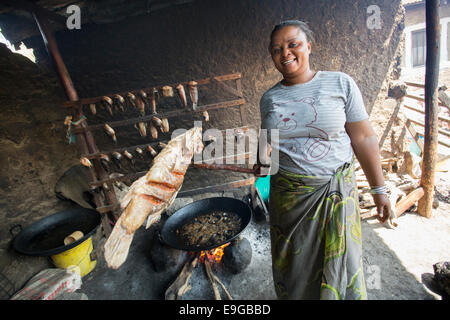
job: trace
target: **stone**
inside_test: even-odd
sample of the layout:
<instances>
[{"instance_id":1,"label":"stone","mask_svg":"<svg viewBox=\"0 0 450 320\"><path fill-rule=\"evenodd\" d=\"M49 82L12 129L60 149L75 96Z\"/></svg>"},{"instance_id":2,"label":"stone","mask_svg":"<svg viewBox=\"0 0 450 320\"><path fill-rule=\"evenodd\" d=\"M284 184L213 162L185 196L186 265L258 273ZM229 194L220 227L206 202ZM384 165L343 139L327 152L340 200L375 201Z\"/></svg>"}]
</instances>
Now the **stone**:
<instances>
[{"instance_id":1,"label":"stone","mask_svg":"<svg viewBox=\"0 0 450 320\"><path fill-rule=\"evenodd\" d=\"M439 262L433 265L434 273L434 279L438 285L442 292L442 299L445 300L449 300L450 296L450 262L446 261L444 262Z\"/></svg>"},{"instance_id":2,"label":"stone","mask_svg":"<svg viewBox=\"0 0 450 320\"><path fill-rule=\"evenodd\" d=\"M225 247L224 254L222 259L223 265L228 271L234 274L237 274L243 271L250 264L252 257L252 248L250 243L247 238L239 238L232 241L229 246Z\"/></svg>"},{"instance_id":3,"label":"stone","mask_svg":"<svg viewBox=\"0 0 450 320\"><path fill-rule=\"evenodd\" d=\"M185 263L188 256L188 252L170 247L163 243L160 237L160 233L155 231L154 237L152 241L152 246L150 250L150 255L151 261L156 272L171 272L178 269Z\"/></svg>"}]
</instances>

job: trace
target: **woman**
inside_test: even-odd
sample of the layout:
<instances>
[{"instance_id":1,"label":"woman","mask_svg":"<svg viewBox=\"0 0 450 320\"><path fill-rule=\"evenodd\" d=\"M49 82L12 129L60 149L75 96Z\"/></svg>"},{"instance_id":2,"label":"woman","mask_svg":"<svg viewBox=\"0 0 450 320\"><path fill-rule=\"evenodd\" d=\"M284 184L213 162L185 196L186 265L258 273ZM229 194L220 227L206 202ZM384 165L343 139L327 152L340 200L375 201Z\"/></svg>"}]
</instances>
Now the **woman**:
<instances>
[{"instance_id":1,"label":"woman","mask_svg":"<svg viewBox=\"0 0 450 320\"><path fill-rule=\"evenodd\" d=\"M352 159L354 152L369 182L378 213L378 218L382 223L390 216L391 212L381 167L377 138L369 122L360 91L351 77L341 72L319 71L312 70L309 63L312 41L312 33L304 21L290 20L277 25L272 32L269 49L274 65L284 78L264 94L260 102L262 129L279 129L279 141L271 141L272 150L279 151L279 171L271 177L269 208L270 214L273 273L277 296L282 299L367 299L363 272L360 218L358 204L358 193L354 176Z\"/></svg>"}]
</instances>

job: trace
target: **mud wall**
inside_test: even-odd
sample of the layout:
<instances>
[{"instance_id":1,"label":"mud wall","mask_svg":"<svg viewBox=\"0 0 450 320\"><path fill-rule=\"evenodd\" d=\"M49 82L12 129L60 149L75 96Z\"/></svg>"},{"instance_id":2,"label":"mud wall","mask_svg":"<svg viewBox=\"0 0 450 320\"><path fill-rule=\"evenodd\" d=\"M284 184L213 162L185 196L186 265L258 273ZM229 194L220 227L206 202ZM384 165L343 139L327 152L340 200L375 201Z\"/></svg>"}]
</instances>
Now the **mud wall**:
<instances>
[{"instance_id":1,"label":"mud wall","mask_svg":"<svg viewBox=\"0 0 450 320\"><path fill-rule=\"evenodd\" d=\"M255 123L259 121L258 103L261 94L280 78L271 61L267 48L269 35L275 23L285 19L302 19L308 22L315 33L317 42L313 47L312 62L314 68L324 70L339 70L351 74L360 86L369 111L374 103L398 44L403 26L400 18L399 0L333 1L322 0L313 2L289 0L283 1L240 1L236 0L216 2L199 0L193 3L131 18L115 23L103 25L83 25L81 30L58 32L57 39L63 56L80 96L85 97L100 95L118 91L207 77L212 74L243 73L243 86L250 113ZM371 5L379 5L382 29L369 29L366 25L368 15L367 8ZM35 37L25 43L35 49L35 54L43 65L49 62L40 38Z\"/></svg>"},{"instance_id":2,"label":"mud wall","mask_svg":"<svg viewBox=\"0 0 450 320\"><path fill-rule=\"evenodd\" d=\"M63 124L64 114L61 110L61 103L65 98L56 78L43 74L35 64L21 55L12 53L5 45L0 44L0 110L0 195L0 212L1 216L0 231L0 270L6 276L19 285L40 269L34 269L31 265L46 266L48 262L43 258L30 258L15 254L11 248L11 227L19 224L24 227L44 216L71 206L71 202L58 200L53 191L56 182L63 172L72 165L77 163L76 149L66 144ZM16 235L19 229L15 228L12 233Z\"/></svg>"}]
</instances>

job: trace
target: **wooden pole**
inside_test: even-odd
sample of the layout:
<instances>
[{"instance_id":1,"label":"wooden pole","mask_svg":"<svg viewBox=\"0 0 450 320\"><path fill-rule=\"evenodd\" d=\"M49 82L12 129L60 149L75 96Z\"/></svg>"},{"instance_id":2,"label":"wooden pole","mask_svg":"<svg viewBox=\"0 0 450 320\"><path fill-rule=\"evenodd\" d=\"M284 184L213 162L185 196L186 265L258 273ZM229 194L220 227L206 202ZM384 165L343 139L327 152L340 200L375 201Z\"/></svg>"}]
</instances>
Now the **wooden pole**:
<instances>
[{"instance_id":1,"label":"wooden pole","mask_svg":"<svg viewBox=\"0 0 450 320\"><path fill-rule=\"evenodd\" d=\"M65 90L67 96L70 101L78 101L78 96L73 84L70 76L60 53L55 39L52 31L50 27L45 19L39 12L36 11L32 13L35 20L42 36L45 46L54 64L57 73L59 78L62 83Z\"/></svg>"},{"instance_id":2,"label":"wooden pole","mask_svg":"<svg viewBox=\"0 0 450 320\"><path fill-rule=\"evenodd\" d=\"M432 215L432 205L434 192L435 178L435 167L437 158L438 136L438 90L440 47L439 0L426 0L426 41L427 45L426 54L425 95L425 125L424 148L422 166L422 173L420 185L424 190L424 196L419 200L418 207L419 214L430 219Z\"/></svg>"}]
</instances>

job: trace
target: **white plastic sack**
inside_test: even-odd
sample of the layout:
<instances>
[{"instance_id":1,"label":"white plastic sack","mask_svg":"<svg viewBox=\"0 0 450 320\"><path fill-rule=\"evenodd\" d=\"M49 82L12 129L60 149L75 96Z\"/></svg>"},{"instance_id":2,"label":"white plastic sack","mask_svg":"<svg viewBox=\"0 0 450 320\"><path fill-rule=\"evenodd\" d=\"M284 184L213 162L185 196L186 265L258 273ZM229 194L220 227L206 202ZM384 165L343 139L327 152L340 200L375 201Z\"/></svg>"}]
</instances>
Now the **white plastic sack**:
<instances>
[{"instance_id":1,"label":"white plastic sack","mask_svg":"<svg viewBox=\"0 0 450 320\"><path fill-rule=\"evenodd\" d=\"M81 287L82 282L81 279L79 267L74 266L66 269L54 268L43 270L29 280L23 289L16 293L10 300L53 300L64 293L73 292Z\"/></svg>"}]
</instances>

